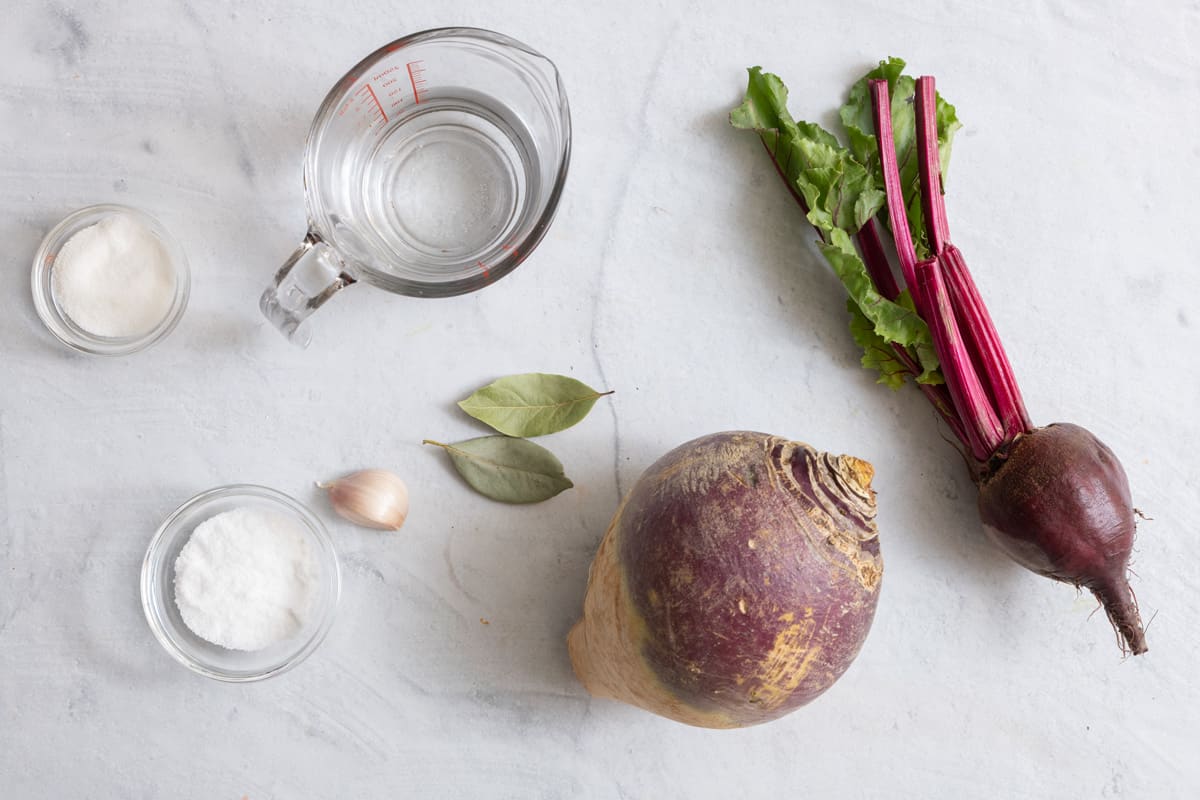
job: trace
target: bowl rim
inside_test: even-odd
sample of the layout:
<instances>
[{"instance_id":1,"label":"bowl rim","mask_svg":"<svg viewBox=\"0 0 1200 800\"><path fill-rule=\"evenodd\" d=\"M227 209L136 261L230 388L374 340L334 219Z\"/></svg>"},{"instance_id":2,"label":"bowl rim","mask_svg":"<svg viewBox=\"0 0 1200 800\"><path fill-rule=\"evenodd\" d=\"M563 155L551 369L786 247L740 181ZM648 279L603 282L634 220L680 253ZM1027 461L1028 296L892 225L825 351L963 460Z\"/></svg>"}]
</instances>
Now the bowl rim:
<instances>
[{"instance_id":1,"label":"bowl rim","mask_svg":"<svg viewBox=\"0 0 1200 800\"><path fill-rule=\"evenodd\" d=\"M35 311L45 327L57 340L77 352L108 357L130 355L149 348L168 336L179 324L189 303L191 290L191 272L185 252L167 228L156 218L144 210L128 205L113 203L101 203L81 207L64 216L42 239L34 256L30 272L31 290ZM147 227L166 248L176 277L176 293L166 317L143 335L132 337L105 337L92 334L74 323L59 306L53 295L52 281L52 262L67 240L85 227L114 214L126 214Z\"/></svg>"},{"instance_id":2,"label":"bowl rim","mask_svg":"<svg viewBox=\"0 0 1200 800\"><path fill-rule=\"evenodd\" d=\"M284 673L305 660L323 642L332 626L340 600L342 582L340 563L333 540L323 523L312 510L296 499L278 490L258 484L239 483L219 486L200 492L182 503L163 520L152 537L143 558L140 576L140 593L143 612L152 633L164 650L178 662L200 675L227 683L247 683L259 681ZM153 566L168 532L182 515L213 500L238 496L250 496L271 501L286 508L305 524L329 556L330 575L327 580L329 595L327 606L316 629L291 655L266 670L246 674L231 674L198 661L180 648L168 637L152 600L158 594L155 588L157 571ZM163 602L174 602L168 596Z\"/></svg>"}]
</instances>

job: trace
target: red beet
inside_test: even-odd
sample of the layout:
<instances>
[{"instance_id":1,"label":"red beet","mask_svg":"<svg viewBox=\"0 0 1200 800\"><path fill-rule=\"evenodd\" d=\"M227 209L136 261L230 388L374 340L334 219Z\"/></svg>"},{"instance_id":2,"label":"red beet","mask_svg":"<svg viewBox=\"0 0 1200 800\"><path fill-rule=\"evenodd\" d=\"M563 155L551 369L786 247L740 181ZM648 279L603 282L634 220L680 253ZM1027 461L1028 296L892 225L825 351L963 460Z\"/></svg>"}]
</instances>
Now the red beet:
<instances>
[{"instance_id":1,"label":"red beet","mask_svg":"<svg viewBox=\"0 0 1200 800\"><path fill-rule=\"evenodd\" d=\"M951 242L943 196L941 136L946 147L957 123L955 110L939 99L931 76L917 79L913 96L893 98L894 86L915 84L898 79L903 62L889 60L867 78L876 153L862 161L862 146L871 139L859 126L857 100L842 108L843 121L852 120L852 150L837 151L836 138L808 123L796 123L786 112L783 84L754 67L744 103L736 112L735 125L756 130L793 195L821 236L823 250L848 287L867 328L865 364L879 367L888 383L898 386L905 376L926 381L920 388L959 441L978 488L980 514L990 535L1017 561L1035 572L1091 590L1104 606L1125 651L1140 654L1148 650L1137 606L1126 577L1135 524L1127 477L1112 451L1084 429L1067 423L1035 428L1028 414L1012 368L960 250ZM869 319L867 310L882 307L881 299L913 310L928 327L943 383L929 382L921 346L895 336L896 316ZM868 206L880 181L886 196L886 215L903 283L896 279L873 217L837 221L844 206ZM917 143L899 164L891 109L914 104L915 130L905 131L905 141ZM920 235L923 259L919 260L906 195L909 188L919 188ZM871 175L870 193L862 190L862 175ZM916 159L916 184L912 181L911 157ZM842 177L827 189L831 173Z\"/></svg>"},{"instance_id":2,"label":"red beet","mask_svg":"<svg viewBox=\"0 0 1200 800\"><path fill-rule=\"evenodd\" d=\"M591 694L618 699L688 724L721 728L747 726L775 719L814 699L832 685L858 654L873 619L882 574L869 463L849 456L833 456L782 438L754 432L725 432L695 439L667 453L640 477L614 518L592 566L583 620L571 631L568 642L575 671Z\"/></svg>"},{"instance_id":3,"label":"red beet","mask_svg":"<svg viewBox=\"0 0 1200 800\"><path fill-rule=\"evenodd\" d=\"M955 429L973 466L973 476L980 487L979 508L986 530L1014 559L1035 572L1091 590L1105 608L1123 650L1140 655L1148 650L1136 602L1126 577L1135 528L1128 479L1113 452L1088 431L1076 425L1058 424L1036 429L1031 423L1007 355L959 249L950 242L942 185L937 137L936 96L933 77L919 78L915 100L922 211L933 256L914 265L914 303L929 326L959 426ZM885 188L894 225L908 226L896 167L887 81L870 81L877 138L881 152L892 152L890 165L885 157ZM912 245L900 242L907 255L900 260L912 263Z\"/></svg>"},{"instance_id":4,"label":"red beet","mask_svg":"<svg viewBox=\"0 0 1200 800\"><path fill-rule=\"evenodd\" d=\"M1016 438L999 461L999 467L985 475L979 483L979 509L986 531L1013 559L1034 572L1091 590L1103 605L1123 641L1135 655L1148 650L1135 599L1125 576L1134 536L1135 524L1126 474L1111 450L1085 429L1067 422L1039 428Z\"/></svg>"}]
</instances>

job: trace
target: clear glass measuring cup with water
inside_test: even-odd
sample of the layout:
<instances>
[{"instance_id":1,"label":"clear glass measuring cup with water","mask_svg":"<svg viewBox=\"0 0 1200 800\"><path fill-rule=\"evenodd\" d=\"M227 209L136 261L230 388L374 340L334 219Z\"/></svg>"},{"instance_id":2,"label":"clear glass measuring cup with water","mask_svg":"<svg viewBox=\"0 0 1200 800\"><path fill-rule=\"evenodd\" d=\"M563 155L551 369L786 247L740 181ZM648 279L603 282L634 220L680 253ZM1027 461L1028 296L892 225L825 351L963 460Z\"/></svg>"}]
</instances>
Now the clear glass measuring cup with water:
<instances>
[{"instance_id":1,"label":"clear glass measuring cup with water","mask_svg":"<svg viewBox=\"0 0 1200 800\"><path fill-rule=\"evenodd\" d=\"M307 140L304 173L309 229L302 243L280 269L259 302L264 315L292 341L305 346L312 335L303 321L341 288L360 281L407 296L446 297L476 290L504 276L523 261L543 237L552 219L567 174L571 137L569 109L558 72L550 60L510 37L478 28L444 28L413 34L378 49L349 71L330 91L316 115Z\"/></svg>"}]
</instances>

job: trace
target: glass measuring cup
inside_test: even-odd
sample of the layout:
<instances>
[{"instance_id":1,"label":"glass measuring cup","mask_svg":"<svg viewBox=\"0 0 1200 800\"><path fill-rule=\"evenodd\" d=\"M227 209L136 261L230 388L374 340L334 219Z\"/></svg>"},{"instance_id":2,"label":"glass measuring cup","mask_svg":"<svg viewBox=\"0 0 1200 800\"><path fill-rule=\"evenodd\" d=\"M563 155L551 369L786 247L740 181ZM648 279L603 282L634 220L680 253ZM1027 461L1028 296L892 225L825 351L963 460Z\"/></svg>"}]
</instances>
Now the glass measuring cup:
<instances>
[{"instance_id":1,"label":"glass measuring cup","mask_svg":"<svg viewBox=\"0 0 1200 800\"><path fill-rule=\"evenodd\" d=\"M530 254L550 225L566 178L571 140L569 108L557 69L549 59L509 36L474 28L440 28L410 35L376 50L348 72L328 93L312 124L306 146L304 173L309 229L300 246L282 266L260 300L261 311L289 339L304 347L312 337L304 320L340 289L360 281L403 295L443 298L476 290L508 274Z\"/></svg>"}]
</instances>

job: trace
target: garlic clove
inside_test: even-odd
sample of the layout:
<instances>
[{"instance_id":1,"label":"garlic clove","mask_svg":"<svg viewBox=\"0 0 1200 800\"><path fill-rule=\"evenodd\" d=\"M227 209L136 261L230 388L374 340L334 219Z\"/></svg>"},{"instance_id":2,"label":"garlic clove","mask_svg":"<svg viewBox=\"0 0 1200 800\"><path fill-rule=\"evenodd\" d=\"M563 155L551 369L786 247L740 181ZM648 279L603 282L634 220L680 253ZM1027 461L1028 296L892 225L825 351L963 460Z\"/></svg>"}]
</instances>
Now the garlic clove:
<instances>
[{"instance_id":1,"label":"garlic clove","mask_svg":"<svg viewBox=\"0 0 1200 800\"><path fill-rule=\"evenodd\" d=\"M339 515L357 525L382 530L399 530L405 522L409 508L409 495L407 487L403 480L389 470L369 469L356 472L331 482L318 484L318 488L327 490L332 507Z\"/></svg>"}]
</instances>

